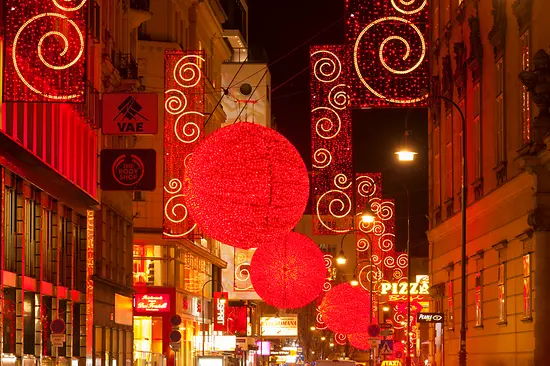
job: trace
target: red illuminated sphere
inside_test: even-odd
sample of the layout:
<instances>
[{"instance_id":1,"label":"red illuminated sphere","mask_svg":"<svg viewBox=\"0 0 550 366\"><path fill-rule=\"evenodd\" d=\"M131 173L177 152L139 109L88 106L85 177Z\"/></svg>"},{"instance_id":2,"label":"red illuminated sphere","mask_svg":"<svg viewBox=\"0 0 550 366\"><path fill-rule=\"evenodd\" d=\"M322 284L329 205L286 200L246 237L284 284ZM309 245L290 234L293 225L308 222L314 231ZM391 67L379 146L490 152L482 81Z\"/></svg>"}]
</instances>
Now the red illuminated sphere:
<instances>
[{"instance_id":1,"label":"red illuminated sphere","mask_svg":"<svg viewBox=\"0 0 550 366\"><path fill-rule=\"evenodd\" d=\"M326 293L319 309L322 315L324 321L328 328L335 332L347 334L366 333L370 324L370 294L359 286L353 287L348 283L344 283L333 288Z\"/></svg>"},{"instance_id":2,"label":"red illuminated sphere","mask_svg":"<svg viewBox=\"0 0 550 366\"><path fill-rule=\"evenodd\" d=\"M368 342L369 338L373 338L367 333L355 333L357 334L352 334L348 335L348 339L351 345L356 348L360 350L369 350L371 347Z\"/></svg>"},{"instance_id":3,"label":"red illuminated sphere","mask_svg":"<svg viewBox=\"0 0 550 366\"><path fill-rule=\"evenodd\" d=\"M185 200L190 215L207 235L226 244L245 249L257 247L264 243L270 243L281 240L297 224L305 209L309 193L309 180L307 171L304 163L295 147L283 136L270 128L247 122L243 122L219 129L203 141L193 153L187 167L185 177L186 185Z\"/></svg>"},{"instance_id":4,"label":"red illuminated sphere","mask_svg":"<svg viewBox=\"0 0 550 366\"><path fill-rule=\"evenodd\" d=\"M251 281L257 294L267 303L278 308L290 309L302 307L313 301L321 293L327 274L323 253L313 241L306 236L293 232L289 232L286 240L268 245L261 246L255 251L250 264Z\"/></svg>"}]
</instances>

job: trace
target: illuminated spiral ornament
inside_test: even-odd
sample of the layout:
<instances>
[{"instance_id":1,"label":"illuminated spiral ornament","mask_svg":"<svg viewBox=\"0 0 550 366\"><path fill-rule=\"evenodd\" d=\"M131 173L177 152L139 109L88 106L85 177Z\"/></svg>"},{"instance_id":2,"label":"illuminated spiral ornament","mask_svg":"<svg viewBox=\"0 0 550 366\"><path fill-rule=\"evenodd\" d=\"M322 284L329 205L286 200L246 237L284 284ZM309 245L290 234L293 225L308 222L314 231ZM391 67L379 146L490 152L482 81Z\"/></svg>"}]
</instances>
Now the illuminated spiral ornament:
<instances>
[{"instance_id":1,"label":"illuminated spiral ornament","mask_svg":"<svg viewBox=\"0 0 550 366\"><path fill-rule=\"evenodd\" d=\"M383 274L379 267L373 264L369 264L361 268L358 275L358 279L361 287L366 291L370 291L372 285L373 291L377 289L377 283L383 279Z\"/></svg>"},{"instance_id":2,"label":"illuminated spiral ornament","mask_svg":"<svg viewBox=\"0 0 550 366\"><path fill-rule=\"evenodd\" d=\"M344 192L339 190L329 190L319 197L316 206L316 214L319 221L326 229L336 233L345 233L350 230L346 228L342 229L336 228L332 225L326 222L326 215L330 215L335 219L342 219L347 218L351 211L352 203L350 196ZM320 210L323 206L324 210Z\"/></svg>"},{"instance_id":3,"label":"illuminated spiral ornament","mask_svg":"<svg viewBox=\"0 0 550 366\"><path fill-rule=\"evenodd\" d=\"M425 8L427 4L427 0L391 0L391 3L394 9L399 12L406 15L410 15L415 14L421 11Z\"/></svg>"},{"instance_id":4,"label":"illuminated spiral ornament","mask_svg":"<svg viewBox=\"0 0 550 366\"><path fill-rule=\"evenodd\" d=\"M63 11L69 12L73 12L78 10L85 6L87 2L87 0L81 0L77 1L69 0L61 0L64 2L72 2L76 3L72 6L68 6L60 4L58 0L52 0L53 4L59 9Z\"/></svg>"},{"instance_id":5,"label":"illuminated spiral ornament","mask_svg":"<svg viewBox=\"0 0 550 366\"><path fill-rule=\"evenodd\" d=\"M253 287L250 281L250 263L246 262L244 262L240 264L235 268L235 281L237 282L245 283L247 284L245 288L238 287L240 291L252 290L254 288Z\"/></svg>"},{"instance_id":6,"label":"illuminated spiral ornament","mask_svg":"<svg viewBox=\"0 0 550 366\"><path fill-rule=\"evenodd\" d=\"M186 55L178 60L174 67L173 74L174 81L180 86L184 88L190 88L195 87L199 83L202 78L202 72L199 63L206 61L203 57L196 55Z\"/></svg>"},{"instance_id":7,"label":"illuminated spiral ornament","mask_svg":"<svg viewBox=\"0 0 550 366\"><path fill-rule=\"evenodd\" d=\"M334 336L334 342L339 345L345 345L347 342L347 335L340 333L335 333Z\"/></svg>"},{"instance_id":8,"label":"illuminated spiral ornament","mask_svg":"<svg viewBox=\"0 0 550 366\"><path fill-rule=\"evenodd\" d=\"M372 232L376 235L379 236L383 235L386 231L386 228L383 222L378 220L376 220L375 222L374 220Z\"/></svg>"},{"instance_id":9,"label":"illuminated spiral ornament","mask_svg":"<svg viewBox=\"0 0 550 366\"><path fill-rule=\"evenodd\" d=\"M343 110L347 108L350 103L350 97L348 93L349 87L344 84L338 84L332 88L329 92L328 99L330 105L335 109L339 110Z\"/></svg>"},{"instance_id":10,"label":"illuminated spiral ornament","mask_svg":"<svg viewBox=\"0 0 550 366\"><path fill-rule=\"evenodd\" d=\"M317 135L323 139L327 140L332 139L338 135L341 129L342 122L339 114L332 109L327 107L318 107L312 110L312 116L316 119L315 126L316 131Z\"/></svg>"},{"instance_id":11,"label":"illuminated spiral ornament","mask_svg":"<svg viewBox=\"0 0 550 366\"><path fill-rule=\"evenodd\" d=\"M199 138L201 134L201 130L199 124L204 116L203 113L192 111L188 111L190 112L185 112L178 116L174 125L174 133L178 140L183 143L190 144L196 142ZM182 125L179 123L183 121Z\"/></svg>"},{"instance_id":12,"label":"illuminated spiral ornament","mask_svg":"<svg viewBox=\"0 0 550 366\"><path fill-rule=\"evenodd\" d=\"M330 51L326 50L320 50L311 54L311 58L318 58L315 62L313 69L314 75L317 80L321 82L328 83L334 82L340 77L342 70L342 65L337 55Z\"/></svg>"},{"instance_id":13,"label":"illuminated spiral ornament","mask_svg":"<svg viewBox=\"0 0 550 366\"><path fill-rule=\"evenodd\" d=\"M347 176L345 174L341 173L340 173L336 175L334 179L334 184L338 189L345 190L349 188L351 186L352 182L348 180Z\"/></svg>"},{"instance_id":14,"label":"illuminated spiral ornament","mask_svg":"<svg viewBox=\"0 0 550 366\"><path fill-rule=\"evenodd\" d=\"M393 272L393 278L397 280L401 279L402 278L404 274L402 269L398 268L395 268Z\"/></svg>"},{"instance_id":15,"label":"illuminated spiral ornament","mask_svg":"<svg viewBox=\"0 0 550 366\"><path fill-rule=\"evenodd\" d=\"M170 114L177 115L184 112L187 106L187 99L184 93L177 89L170 89L165 91L165 93L168 97L165 100L165 111Z\"/></svg>"},{"instance_id":16,"label":"illuminated spiral ornament","mask_svg":"<svg viewBox=\"0 0 550 366\"><path fill-rule=\"evenodd\" d=\"M333 256L329 254L325 254L324 257L325 265L328 271L333 265Z\"/></svg>"},{"instance_id":17,"label":"illuminated spiral ornament","mask_svg":"<svg viewBox=\"0 0 550 366\"><path fill-rule=\"evenodd\" d=\"M323 285L322 291L327 292L331 290L332 288L332 284L330 282L326 281Z\"/></svg>"},{"instance_id":18,"label":"illuminated spiral ornament","mask_svg":"<svg viewBox=\"0 0 550 366\"><path fill-rule=\"evenodd\" d=\"M314 167L319 169L323 169L329 166L332 162L332 157L331 152L324 148L319 148L314 152L313 157L314 162L313 165Z\"/></svg>"},{"instance_id":19,"label":"illuminated spiral ornament","mask_svg":"<svg viewBox=\"0 0 550 366\"><path fill-rule=\"evenodd\" d=\"M165 192L172 196L166 201L164 208L164 217L171 222L176 224L184 222L188 217L188 210L184 202L184 196L182 193L183 184L179 179L173 178L168 182L168 186L164 187ZM173 234L165 232L163 234L170 237L182 237L188 234L194 230L197 224L194 224L193 226L183 233Z\"/></svg>"},{"instance_id":20,"label":"illuminated spiral ornament","mask_svg":"<svg viewBox=\"0 0 550 366\"><path fill-rule=\"evenodd\" d=\"M380 219L385 221L393 218L395 203L389 200L382 200L374 197L371 201L371 207L374 212L378 217Z\"/></svg>"},{"instance_id":21,"label":"illuminated spiral ornament","mask_svg":"<svg viewBox=\"0 0 550 366\"><path fill-rule=\"evenodd\" d=\"M356 246L356 250L360 252L364 252L369 250L370 246L370 242L368 238L361 238L357 240Z\"/></svg>"},{"instance_id":22,"label":"illuminated spiral ornament","mask_svg":"<svg viewBox=\"0 0 550 366\"><path fill-rule=\"evenodd\" d=\"M391 256L386 256L383 261L386 268L393 268L395 265L395 258Z\"/></svg>"},{"instance_id":23,"label":"illuminated spiral ornament","mask_svg":"<svg viewBox=\"0 0 550 366\"><path fill-rule=\"evenodd\" d=\"M408 255L405 253L401 253L397 258L396 263L399 268L407 268L408 264Z\"/></svg>"},{"instance_id":24,"label":"illuminated spiral ornament","mask_svg":"<svg viewBox=\"0 0 550 366\"><path fill-rule=\"evenodd\" d=\"M381 264L383 259L377 253L373 253L371 256L371 260L373 264L378 265L380 265Z\"/></svg>"},{"instance_id":25,"label":"illuminated spiral ornament","mask_svg":"<svg viewBox=\"0 0 550 366\"><path fill-rule=\"evenodd\" d=\"M394 245L395 235L391 233L385 233L380 236L378 240L379 240L379 247L381 251L387 252L393 249Z\"/></svg>"},{"instance_id":26,"label":"illuminated spiral ornament","mask_svg":"<svg viewBox=\"0 0 550 366\"><path fill-rule=\"evenodd\" d=\"M360 196L367 198L369 198L375 195L377 191L377 188L376 183L372 177L368 176L361 176L356 179L357 191Z\"/></svg>"},{"instance_id":27,"label":"illuminated spiral ornament","mask_svg":"<svg viewBox=\"0 0 550 366\"><path fill-rule=\"evenodd\" d=\"M83 31L75 22L63 14L53 13L41 13L25 21L16 32L13 41L11 57L15 71L24 85L35 93L45 98L59 101L75 99L82 97L84 92L79 85L67 85L67 90L61 89L55 94L42 90L35 85L36 79L31 80L24 76L32 71L29 64L35 62L30 55L36 52L38 59L48 71L43 71L40 79L48 79L48 88L62 80L59 73L72 68L84 73L83 62L85 42ZM58 27L71 35L68 36L57 30L46 31L52 27L52 23L59 23ZM44 32L39 39L34 39L27 35L36 32ZM70 39L77 39L76 48L71 48ZM59 58L55 63L51 62L52 54ZM37 42L36 46L30 42Z\"/></svg>"},{"instance_id":28,"label":"illuminated spiral ornament","mask_svg":"<svg viewBox=\"0 0 550 366\"><path fill-rule=\"evenodd\" d=\"M324 330L328 328L323 319L322 315L319 310L319 308L317 308L316 321L316 329L319 330Z\"/></svg>"},{"instance_id":29,"label":"illuminated spiral ornament","mask_svg":"<svg viewBox=\"0 0 550 366\"><path fill-rule=\"evenodd\" d=\"M397 76L401 84L404 80L399 76L410 75L426 64L426 43L423 33L415 24L404 18L392 16L376 19L366 26L359 34L354 45L353 60L355 69L362 83L372 94L381 99L395 104L408 104L417 103L427 98L427 94L415 96L407 96L407 88L391 81L391 76ZM370 59L369 57L374 57L372 48L372 40L380 37L370 37L369 32L375 32L376 27L382 27L381 32L387 32L391 29L392 34L382 40L378 47L377 58ZM383 89L370 80L371 75L375 75L378 81L380 77L380 70L376 68L379 64L389 73ZM385 95L388 90L393 90L397 95ZM411 1L399 0L403 4ZM387 62L395 63L398 65L392 66ZM410 42L414 42L412 48ZM391 3L395 5L395 0ZM419 52L411 52L413 50ZM411 89L415 86L411 85Z\"/></svg>"}]
</instances>

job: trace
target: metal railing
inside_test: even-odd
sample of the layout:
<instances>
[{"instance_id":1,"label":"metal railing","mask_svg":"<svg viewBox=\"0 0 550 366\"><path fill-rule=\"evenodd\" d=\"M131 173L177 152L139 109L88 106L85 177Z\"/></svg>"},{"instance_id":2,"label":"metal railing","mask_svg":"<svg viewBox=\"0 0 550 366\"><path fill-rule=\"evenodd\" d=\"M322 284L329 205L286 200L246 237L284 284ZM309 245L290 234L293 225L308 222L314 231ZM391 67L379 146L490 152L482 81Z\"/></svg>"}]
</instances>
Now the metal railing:
<instances>
[{"instance_id":1,"label":"metal railing","mask_svg":"<svg viewBox=\"0 0 550 366\"><path fill-rule=\"evenodd\" d=\"M134 57L130 54L125 54L119 53L117 61L117 68L119 72L122 79L138 79L138 65Z\"/></svg>"}]
</instances>

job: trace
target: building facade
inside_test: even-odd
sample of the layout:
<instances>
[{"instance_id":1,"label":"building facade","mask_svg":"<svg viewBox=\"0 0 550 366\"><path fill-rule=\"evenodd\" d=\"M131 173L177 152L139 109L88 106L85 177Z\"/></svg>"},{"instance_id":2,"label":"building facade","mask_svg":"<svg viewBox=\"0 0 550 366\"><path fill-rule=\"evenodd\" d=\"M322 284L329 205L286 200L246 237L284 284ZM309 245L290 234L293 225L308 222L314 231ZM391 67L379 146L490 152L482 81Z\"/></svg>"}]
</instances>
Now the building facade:
<instances>
[{"instance_id":1,"label":"building facade","mask_svg":"<svg viewBox=\"0 0 550 366\"><path fill-rule=\"evenodd\" d=\"M207 122L205 126L205 136L219 128L226 119L224 111L218 104L221 94L221 64L231 57L231 49L224 39L222 24L228 20L227 15L219 0L197 1L180 0L176 1L163 0L151 2L149 10L152 16L138 27L136 47L142 90L146 92L159 93L159 133L154 136L140 136L136 141L136 148L154 148L157 152L157 163L156 190L149 192L134 192L134 224L133 277L136 300L134 305L134 347L136 360L140 366L153 361L160 365L193 365L197 356L211 353L211 342L205 337L206 342L202 343L203 330L211 334L211 302L213 292L221 289L221 270L227 266L220 256L220 243L205 236L197 230L176 239L163 239L163 221L164 213L163 192L164 132L165 50L196 50L204 53L204 63L199 66L204 72L204 96L198 96L202 101ZM169 336L174 329L183 335L179 346L171 348ZM173 327L169 321L173 315L180 315L182 322ZM160 302L161 309L156 308Z\"/></svg>"},{"instance_id":2,"label":"building facade","mask_svg":"<svg viewBox=\"0 0 550 366\"><path fill-rule=\"evenodd\" d=\"M545 137L548 132L548 37L549 6L547 2L534 0L478 1L444 0L431 4L431 36L432 94L444 96L455 101L465 115L465 130L459 111L450 104L437 98L431 101L429 122L430 198L430 281L434 298L431 310L446 313L445 323L433 328L430 354L434 365L456 365L458 361L461 307L466 306L467 350L468 363L478 365L543 365L547 363L545 354L550 344L544 331L548 323L548 249L547 192L549 173L546 163L548 154ZM461 141L466 137L467 237L467 263L461 263ZM462 304L461 281L466 281L466 302ZM461 269L465 264L467 277L461 279Z\"/></svg>"}]
</instances>

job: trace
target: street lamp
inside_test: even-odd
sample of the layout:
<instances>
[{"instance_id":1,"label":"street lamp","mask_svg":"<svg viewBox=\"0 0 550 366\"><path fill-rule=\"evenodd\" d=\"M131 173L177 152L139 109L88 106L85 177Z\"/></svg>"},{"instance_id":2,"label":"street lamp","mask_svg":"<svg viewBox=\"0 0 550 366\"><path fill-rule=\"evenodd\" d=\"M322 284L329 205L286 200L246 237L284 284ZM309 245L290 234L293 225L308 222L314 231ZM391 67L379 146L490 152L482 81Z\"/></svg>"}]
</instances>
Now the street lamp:
<instances>
[{"instance_id":1,"label":"street lamp","mask_svg":"<svg viewBox=\"0 0 550 366\"><path fill-rule=\"evenodd\" d=\"M344 265L347 263L347 259L344 252L341 243L341 249L339 253L336 258L336 263L339 265Z\"/></svg>"},{"instance_id":2,"label":"street lamp","mask_svg":"<svg viewBox=\"0 0 550 366\"><path fill-rule=\"evenodd\" d=\"M354 273L354 276L352 280L350 281L350 285L353 287L357 287L359 284L359 282L356 275Z\"/></svg>"},{"instance_id":3,"label":"street lamp","mask_svg":"<svg viewBox=\"0 0 550 366\"><path fill-rule=\"evenodd\" d=\"M467 258L466 249L467 244L466 237L466 231L467 217L466 213L467 205L467 191L466 187L467 177L466 154L466 145L467 127L464 113L463 112L459 105L450 98L440 95L433 95L432 98L438 98L447 102L453 106L459 113L462 121L462 146L461 166L462 170L461 193L461 279L461 309L459 355L459 366L467 366L466 337L466 290L467 292L466 279L467 274L466 267L466 262Z\"/></svg>"},{"instance_id":4,"label":"street lamp","mask_svg":"<svg viewBox=\"0 0 550 366\"><path fill-rule=\"evenodd\" d=\"M202 319L202 328L203 326L202 333L203 337L202 338L202 356L206 355L205 354L205 340L206 342L205 333L205 317L204 298L205 298L204 294L204 290L207 284L215 282L219 284L223 287L220 281L214 279L210 279L210 280L204 283L202 289L201 293L202 293L201 307ZM223 292L219 300L221 303L225 303L227 300Z\"/></svg>"},{"instance_id":5,"label":"street lamp","mask_svg":"<svg viewBox=\"0 0 550 366\"><path fill-rule=\"evenodd\" d=\"M311 326L310 329L311 331L315 331L316 329L316 327L315 326Z\"/></svg>"},{"instance_id":6,"label":"street lamp","mask_svg":"<svg viewBox=\"0 0 550 366\"><path fill-rule=\"evenodd\" d=\"M409 138L412 134L410 130L406 130L403 137L400 145L395 153L398 157L399 161L409 162L414 160L415 156L417 154L409 140Z\"/></svg>"},{"instance_id":7,"label":"street lamp","mask_svg":"<svg viewBox=\"0 0 550 366\"><path fill-rule=\"evenodd\" d=\"M374 222L375 218L375 215L371 208L370 204L371 203L367 202L361 214L361 219L363 223L370 223Z\"/></svg>"}]
</instances>

